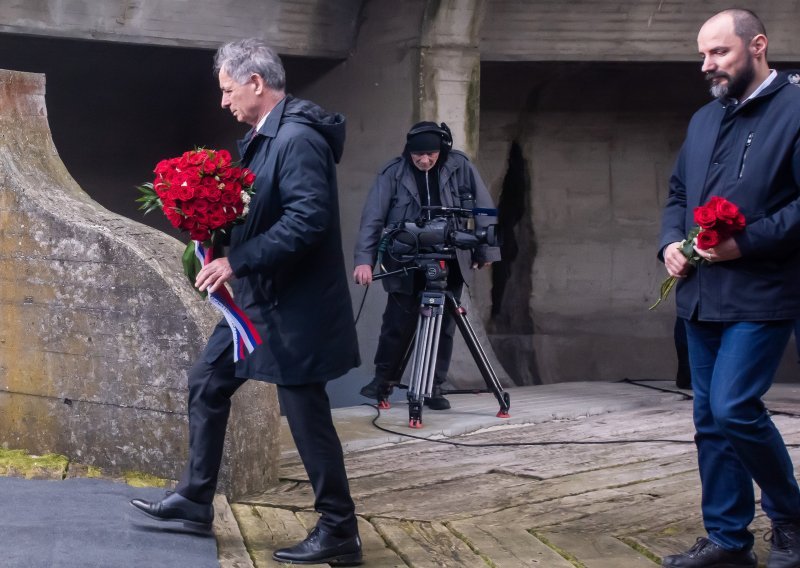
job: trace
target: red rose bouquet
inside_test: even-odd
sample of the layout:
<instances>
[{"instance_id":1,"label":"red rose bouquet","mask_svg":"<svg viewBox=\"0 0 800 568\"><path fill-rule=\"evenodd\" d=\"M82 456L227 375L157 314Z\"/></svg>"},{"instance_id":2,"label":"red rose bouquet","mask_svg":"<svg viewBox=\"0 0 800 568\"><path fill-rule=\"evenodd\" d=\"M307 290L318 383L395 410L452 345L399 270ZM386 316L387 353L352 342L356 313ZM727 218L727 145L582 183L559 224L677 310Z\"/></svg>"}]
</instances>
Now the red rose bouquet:
<instances>
[{"instance_id":1,"label":"red rose bouquet","mask_svg":"<svg viewBox=\"0 0 800 568\"><path fill-rule=\"evenodd\" d=\"M695 267L702 263L711 264L707 260L698 254L694 247L701 250L706 250L714 247L745 228L745 218L736 205L725 199L714 195L707 203L694 209L694 219L697 224L680 244L680 251L688 260L691 265ZM652 310L668 297L670 292L677 282L677 277L669 276L661 285L659 299L649 308Z\"/></svg>"},{"instance_id":2,"label":"red rose bouquet","mask_svg":"<svg viewBox=\"0 0 800 568\"><path fill-rule=\"evenodd\" d=\"M198 149L186 152L182 156L160 161L155 168L155 181L138 186L143 195L137 200L146 213L160 207L173 226L188 233L192 240L204 242L210 240L214 231L225 229L246 215L255 177L253 173L232 163L230 153L225 150Z\"/></svg>"},{"instance_id":3,"label":"red rose bouquet","mask_svg":"<svg viewBox=\"0 0 800 568\"><path fill-rule=\"evenodd\" d=\"M174 227L187 232L192 240L187 246L182 259L185 272L194 289L195 277L205 264L212 261L215 236L241 220L247 215L256 175L247 169L232 163L230 153L225 150L200 149L186 152L181 156L160 161L154 170L156 177L152 183L145 183L137 188L143 195L137 199L145 213L160 208ZM247 316L235 303L227 288L223 286L212 293L207 294L209 302L223 315L231 330L234 344L234 361L241 359L262 343L257 330Z\"/></svg>"},{"instance_id":4,"label":"red rose bouquet","mask_svg":"<svg viewBox=\"0 0 800 568\"><path fill-rule=\"evenodd\" d=\"M203 264L196 258L194 242L205 243L205 251L212 252L215 235L228 229L247 215L255 178L252 172L233 163L227 150L212 150L199 148L174 158L161 160L154 169L155 180L137 187L143 195L137 200L146 214L160 208L173 226L188 233L193 242L188 244L183 256L184 273L193 285L196 276Z\"/></svg>"}]
</instances>

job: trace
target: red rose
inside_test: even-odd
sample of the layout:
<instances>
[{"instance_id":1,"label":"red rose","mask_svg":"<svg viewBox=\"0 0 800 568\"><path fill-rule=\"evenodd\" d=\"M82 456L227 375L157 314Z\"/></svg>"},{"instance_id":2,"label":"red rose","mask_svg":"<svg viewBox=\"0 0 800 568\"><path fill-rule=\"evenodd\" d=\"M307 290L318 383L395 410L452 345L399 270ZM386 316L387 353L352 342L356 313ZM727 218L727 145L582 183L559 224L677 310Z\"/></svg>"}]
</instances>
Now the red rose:
<instances>
[{"instance_id":1,"label":"red rose","mask_svg":"<svg viewBox=\"0 0 800 568\"><path fill-rule=\"evenodd\" d=\"M193 200L189 200L182 203L181 205L181 209L184 215L188 217L193 217L195 214L195 206Z\"/></svg>"},{"instance_id":2,"label":"red rose","mask_svg":"<svg viewBox=\"0 0 800 568\"><path fill-rule=\"evenodd\" d=\"M694 208L694 220L699 226L705 229L711 229L717 222L718 218L715 209L709 205Z\"/></svg>"},{"instance_id":3,"label":"red rose","mask_svg":"<svg viewBox=\"0 0 800 568\"><path fill-rule=\"evenodd\" d=\"M209 224L210 228L215 229L223 227L228 223L225 213L222 210L218 209L210 213L209 218Z\"/></svg>"},{"instance_id":4,"label":"red rose","mask_svg":"<svg viewBox=\"0 0 800 568\"><path fill-rule=\"evenodd\" d=\"M245 170L245 174L243 178L243 182L242 182L245 187L251 187L254 185L255 179L255 174L249 170Z\"/></svg>"},{"instance_id":5,"label":"red rose","mask_svg":"<svg viewBox=\"0 0 800 568\"><path fill-rule=\"evenodd\" d=\"M222 192L221 199L221 203L224 205L231 206L239 204L241 201L240 191L237 191L235 187L226 186L225 190Z\"/></svg>"},{"instance_id":6,"label":"red rose","mask_svg":"<svg viewBox=\"0 0 800 568\"><path fill-rule=\"evenodd\" d=\"M180 228L181 222L184 218L172 207L168 207L164 206L164 213L167 218L174 227Z\"/></svg>"},{"instance_id":7,"label":"red rose","mask_svg":"<svg viewBox=\"0 0 800 568\"><path fill-rule=\"evenodd\" d=\"M171 159L165 159L158 162L154 171L158 176L162 176L166 174L172 167Z\"/></svg>"},{"instance_id":8,"label":"red rose","mask_svg":"<svg viewBox=\"0 0 800 568\"><path fill-rule=\"evenodd\" d=\"M739 210L736 205L722 198L716 199L712 198L719 219L729 224L733 222L739 214Z\"/></svg>"},{"instance_id":9,"label":"red rose","mask_svg":"<svg viewBox=\"0 0 800 568\"><path fill-rule=\"evenodd\" d=\"M204 196L209 202L216 203L220 201L221 197L221 192L215 182L213 186L204 185Z\"/></svg>"},{"instance_id":10,"label":"red rose","mask_svg":"<svg viewBox=\"0 0 800 568\"><path fill-rule=\"evenodd\" d=\"M732 232L738 232L744 229L746 225L746 221L744 215L739 212L730 224Z\"/></svg>"},{"instance_id":11,"label":"red rose","mask_svg":"<svg viewBox=\"0 0 800 568\"><path fill-rule=\"evenodd\" d=\"M223 168L229 166L232 160L230 153L226 150L223 149L216 152L216 162L218 166Z\"/></svg>"},{"instance_id":12,"label":"red rose","mask_svg":"<svg viewBox=\"0 0 800 568\"><path fill-rule=\"evenodd\" d=\"M185 201L190 200L195 197L195 189L191 184L185 183L177 188L177 192L179 200Z\"/></svg>"},{"instance_id":13,"label":"red rose","mask_svg":"<svg viewBox=\"0 0 800 568\"><path fill-rule=\"evenodd\" d=\"M719 244L722 239L722 235L717 231L713 229L704 229L697 235L697 248L701 250L705 250L713 247Z\"/></svg>"},{"instance_id":14,"label":"red rose","mask_svg":"<svg viewBox=\"0 0 800 568\"><path fill-rule=\"evenodd\" d=\"M210 232L206 227L197 226L194 228L189 230L189 235L192 240L201 241L206 241L210 239Z\"/></svg>"},{"instance_id":15,"label":"red rose","mask_svg":"<svg viewBox=\"0 0 800 568\"><path fill-rule=\"evenodd\" d=\"M195 210L198 215L208 212L209 208L209 202L204 199L196 199L193 201L195 208Z\"/></svg>"}]
</instances>

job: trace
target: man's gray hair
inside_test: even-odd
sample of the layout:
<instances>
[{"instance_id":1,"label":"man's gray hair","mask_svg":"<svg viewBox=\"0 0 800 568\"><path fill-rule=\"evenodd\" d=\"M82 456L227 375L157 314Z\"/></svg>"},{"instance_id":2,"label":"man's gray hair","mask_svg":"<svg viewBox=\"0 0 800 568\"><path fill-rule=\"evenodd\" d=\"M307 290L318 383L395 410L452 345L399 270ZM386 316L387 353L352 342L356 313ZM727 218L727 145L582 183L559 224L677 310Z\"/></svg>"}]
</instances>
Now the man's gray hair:
<instances>
[{"instance_id":1,"label":"man's gray hair","mask_svg":"<svg viewBox=\"0 0 800 568\"><path fill-rule=\"evenodd\" d=\"M277 53L258 38L249 38L242 40L228 43L219 48L214 59L214 71L218 74L222 69L235 81L240 84L247 82L251 75L255 73L261 76L269 88L278 91L285 90L285 71L280 58Z\"/></svg>"}]
</instances>

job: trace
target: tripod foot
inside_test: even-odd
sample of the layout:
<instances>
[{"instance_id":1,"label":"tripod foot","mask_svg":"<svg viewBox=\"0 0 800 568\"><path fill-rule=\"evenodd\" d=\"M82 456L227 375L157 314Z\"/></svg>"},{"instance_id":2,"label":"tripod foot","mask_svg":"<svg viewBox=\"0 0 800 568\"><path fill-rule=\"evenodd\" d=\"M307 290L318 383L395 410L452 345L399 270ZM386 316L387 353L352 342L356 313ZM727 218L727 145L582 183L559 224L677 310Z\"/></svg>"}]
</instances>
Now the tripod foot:
<instances>
[{"instance_id":1,"label":"tripod foot","mask_svg":"<svg viewBox=\"0 0 800 568\"><path fill-rule=\"evenodd\" d=\"M421 429L423 426L421 420L422 419L410 419L409 422L409 427L413 429Z\"/></svg>"},{"instance_id":2,"label":"tripod foot","mask_svg":"<svg viewBox=\"0 0 800 568\"><path fill-rule=\"evenodd\" d=\"M384 399L379 399L377 407L381 410L387 410L391 408L391 406L388 400Z\"/></svg>"}]
</instances>

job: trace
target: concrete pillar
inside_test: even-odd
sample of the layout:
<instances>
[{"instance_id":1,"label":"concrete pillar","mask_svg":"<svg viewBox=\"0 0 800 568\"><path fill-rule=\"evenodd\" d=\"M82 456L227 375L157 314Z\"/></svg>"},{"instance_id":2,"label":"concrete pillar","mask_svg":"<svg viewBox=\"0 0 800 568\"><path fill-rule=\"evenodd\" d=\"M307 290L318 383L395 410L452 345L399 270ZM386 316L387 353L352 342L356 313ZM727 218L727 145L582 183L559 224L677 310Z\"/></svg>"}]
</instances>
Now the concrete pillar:
<instances>
[{"instance_id":1,"label":"concrete pillar","mask_svg":"<svg viewBox=\"0 0 800 568\"><path fill-rule=\"evenodd\" d=\"M183 245L165 234L107 211L84 193L63 166L50 135L45 104L45 81L42 75L0 70L0 319L0 445L36 453L57 452L74 462L97 466L112 474L134 471L176 480L187 457L186 373L219 317L186 283L179 263ZM233 496L261 490L276 480L279 416L274 388L251 381L235 396L220 487Z\"/></svg>"},{"instance_id":2,"label":"concrete pillar","mask_svg":"<svg viewBox=\"0 0 800 568\"><path fill-rule=\"evenodd\" d=\"M420 120L434 120L446 122L452 131L456 146L475 160L478 150L479 130L480 64L479 40L485 5L484 0L428 0L420 40L420 77L418 99Z\"/></svg>"}]
</instances>

